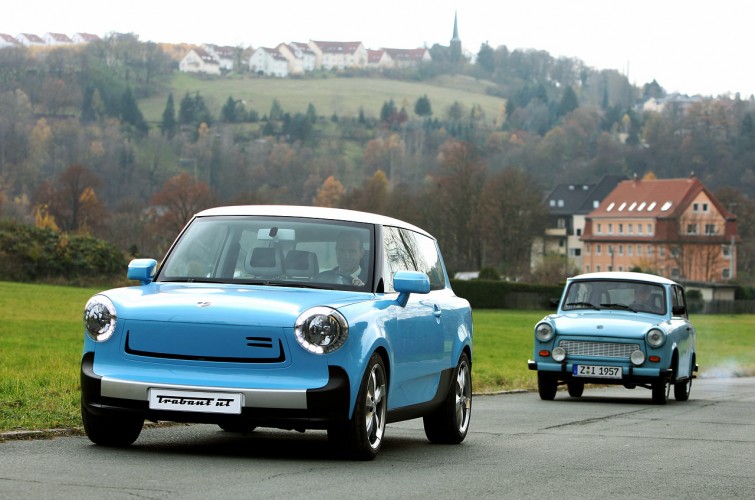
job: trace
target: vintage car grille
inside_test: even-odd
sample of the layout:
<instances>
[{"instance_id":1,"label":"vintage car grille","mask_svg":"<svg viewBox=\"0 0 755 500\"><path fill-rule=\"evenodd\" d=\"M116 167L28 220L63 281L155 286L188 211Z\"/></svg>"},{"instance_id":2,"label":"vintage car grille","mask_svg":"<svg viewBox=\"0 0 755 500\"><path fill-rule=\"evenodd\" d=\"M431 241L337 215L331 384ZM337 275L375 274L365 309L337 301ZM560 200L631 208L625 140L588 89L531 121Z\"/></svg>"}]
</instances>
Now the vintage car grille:
<instances>
[{"instance_id":1,"label":"vintage car grille","mask_svg":"<svg viewBox=\"0 0 755 500\"><path fill-rule=\"evenodd\" d=\"M599 357L622 358L629 358L631 353L640 348L639 344L611 343L563 340L558 344L565 349L568 355L576 356Z\"/></svg>"}]
</instances>

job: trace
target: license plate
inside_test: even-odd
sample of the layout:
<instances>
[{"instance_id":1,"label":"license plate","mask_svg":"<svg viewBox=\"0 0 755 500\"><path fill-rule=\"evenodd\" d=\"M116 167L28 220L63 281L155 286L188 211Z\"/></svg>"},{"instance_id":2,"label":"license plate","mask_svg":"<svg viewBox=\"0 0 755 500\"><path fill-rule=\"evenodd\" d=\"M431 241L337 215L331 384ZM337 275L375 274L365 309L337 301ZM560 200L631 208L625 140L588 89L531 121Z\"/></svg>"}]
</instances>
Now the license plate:
<instances>
[{"instance_id":1,"label":"license plate","mask_svg":"<svg viewBox=\"0 0 755 500\"><path fill-rule=\"evenodd\" d=\"M606 378L613 379L622 379L622 371L621 367L587 365L574 365L572 375L576 377Z\"/></svg>"},{"instance_id":2,"label":"license plate","mask_svg":"<svg viewBox=\"0 0 755 500\"><path fill-rule=\"evenodd\" d=\"M208 413L241 414L241 394L235 393L222 393L195 391L160 389L151 388L149 392L149 408L157 410L182 411Z\"/></svg>"}]
</instances>

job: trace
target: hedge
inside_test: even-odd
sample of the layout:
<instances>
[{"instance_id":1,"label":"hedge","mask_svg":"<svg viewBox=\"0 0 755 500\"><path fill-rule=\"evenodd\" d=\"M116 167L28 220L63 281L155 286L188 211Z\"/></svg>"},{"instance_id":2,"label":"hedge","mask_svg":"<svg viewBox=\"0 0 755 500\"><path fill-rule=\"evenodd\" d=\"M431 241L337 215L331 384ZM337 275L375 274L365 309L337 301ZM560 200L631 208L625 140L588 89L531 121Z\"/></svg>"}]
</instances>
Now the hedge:
<instances>
[{"instance_id":1,"label":"hedge","mask_svg":"<svg viewBox=\"0 0 755 500\"><path fill-rule=\"evenodd\" d=\"M71 280L80 279L97 279L123 275L127 265L124 255L114 246L102 240L89 236L58 233L49 229L26 225L10 220L0 220L0 280L13 281L43 281L63 278Z\"/></svg>"},{"instance_id":2,"label":"hedge","mask_svg":"<svg viewBox=\"0 0 755 500\"><path fill-rule=\"evenodd\" d=\"M550 298L560 298L564 285L549 286L478 279L479 280L452 280L451 285L456 295L468 300L472 308L489 309L550 309Z\"/></svg>"}]
</instances>

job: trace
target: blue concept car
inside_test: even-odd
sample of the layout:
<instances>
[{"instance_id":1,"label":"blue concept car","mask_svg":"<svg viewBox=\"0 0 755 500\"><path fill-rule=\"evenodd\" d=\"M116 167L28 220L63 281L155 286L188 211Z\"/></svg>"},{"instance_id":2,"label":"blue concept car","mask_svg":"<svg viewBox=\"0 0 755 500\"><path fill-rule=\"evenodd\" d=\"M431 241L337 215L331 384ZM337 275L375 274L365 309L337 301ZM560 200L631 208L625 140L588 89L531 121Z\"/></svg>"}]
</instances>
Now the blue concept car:
<instances>
[{"instance_id":1,"label":"blue concept car","mask_svg":"<svg viewBox=\"0 0 755 500\"><path fill-rule=\"evenodd\" d=\"M136 259L129 264L128 277L139 285L100 292L87 301L84 313L85 338L81 365L82 419L89 440L104 446L128 446L138 438L145 420L212 423L229 432L250 432L259 426L294 430L326 429L329 441L355 459L374 459L382 444L386 423L422 417L426 436L434 443L461 443L467 434L471 413L472 318L469 303L453 294L436 240L422 229L392 218L348 210L283 206L238 206L206 210L193 217L171 247L161 265L151 259Z\"/></svg>"},{"instance_id":2,"label":"blue concept car","mask_svg":"<svg viewBox=\"0 0 755 500\"><path fill-rule=\"evenodd\" d=\"M600 272L576 276L568 279L556 313L543 318L534 328L534 359L529 361L529 369L537 371L539 396L544 400L554 400L559 385L566 384L570 397L581 397L586 383L622 385L629 389L644 387L651 390L653 403L666 404L672 385L676 401L688 401L694 374L697 370L696 332L688 318L683 286L673 281L650 274L627 272Z\"/></svg>"}]
</instances>

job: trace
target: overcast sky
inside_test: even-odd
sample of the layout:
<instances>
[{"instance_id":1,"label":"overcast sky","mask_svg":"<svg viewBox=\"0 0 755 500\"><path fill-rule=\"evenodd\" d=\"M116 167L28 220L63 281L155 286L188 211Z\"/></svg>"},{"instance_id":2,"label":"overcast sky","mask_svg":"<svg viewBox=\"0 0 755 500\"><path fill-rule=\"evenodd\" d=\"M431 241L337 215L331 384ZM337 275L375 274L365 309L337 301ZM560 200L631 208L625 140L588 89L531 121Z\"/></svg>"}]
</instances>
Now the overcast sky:
<instances>
[{"instance_id":1,"label":"overcast sky","mask_svg":"<svg viewBox=\"0 0 755 500\"><path fill-rule=\"evenodd\" d=\"M143 41L273 47L282 42L319 40L364 42L366 48L412 48L440 43L447 46L452 34L454 13L458 13L459 34L465 51L476 53L482 43L514 49L543 49L555 57L576 57L595 69L615 69L627 75L631 82L640 85L655 79L669 92L710 95L740 92L743 98L755 94L755 29L754 22L755 4L741 0L692 2L677 0L644 0L622 1L600 0L538 0L518 1L460 0L358 2L350 0L223 1L203 2L164 0L105 1L101 0L25 0L7 5L0 19L0 32L14 36L22 32L35 34L88 32L103 36L111 32L134 32Z\"/></svg>"}]
</instances>

